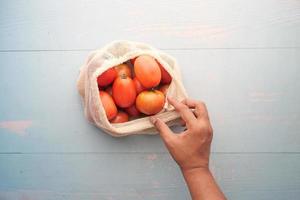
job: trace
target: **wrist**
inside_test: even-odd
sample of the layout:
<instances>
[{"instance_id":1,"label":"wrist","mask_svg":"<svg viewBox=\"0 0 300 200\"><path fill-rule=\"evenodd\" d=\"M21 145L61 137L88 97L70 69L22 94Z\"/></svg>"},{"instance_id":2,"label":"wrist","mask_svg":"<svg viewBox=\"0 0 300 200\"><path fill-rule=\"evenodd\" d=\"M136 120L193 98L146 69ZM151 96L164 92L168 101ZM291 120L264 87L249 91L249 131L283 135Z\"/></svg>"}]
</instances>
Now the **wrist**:
<instances>
[{"instance_id":1,"label":"wrist","mask_svg":"<svg viewBox=\"0 0 300 200\"><path fill-rule=\"evenodd\" d=\"M182 169L182 171L184 178L185 179L190 192L193 200L204 199L219 199L221 200L226 199L224 195L218 186L213 176L208 167L196 167L194 168Z\"/></svg>"},{"instance_id":2,"label":"wrist","mask_svg":"<svg viewBox=\"0 0 300 200\"><path fill-rule=\"evenodd\" d=\"M204 174L211 174L211 173L208 167L194 167L192 168L181 168L181 170L184 176L188 175L199 174L199 173Z\"/></svg>"}]
</instances>

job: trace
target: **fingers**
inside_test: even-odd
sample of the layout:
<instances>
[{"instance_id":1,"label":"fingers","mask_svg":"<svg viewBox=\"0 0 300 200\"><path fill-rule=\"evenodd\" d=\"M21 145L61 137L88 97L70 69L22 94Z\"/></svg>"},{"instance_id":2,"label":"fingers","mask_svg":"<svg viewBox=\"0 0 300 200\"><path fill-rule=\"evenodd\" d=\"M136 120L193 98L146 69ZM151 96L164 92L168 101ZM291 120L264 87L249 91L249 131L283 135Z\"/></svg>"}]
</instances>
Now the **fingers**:
<instances>
[{"instance_id":1,"label":"fingers","mask_svg":"<svg viewBox=\"0 0 300 200\"><path fill-rule=\"evenodd\" d=\"M164 140L167 144L170 139L170 138L174 136L172 130L160 119L153 116L151 118L150 116L150 121L156 128L160 134L163 140Z\"/></svg>"},{"instance_id":2,"label":"fingers","mask_svg":"<svg viewBox=\"0 0 300 200\"><path fill-rule=\"evenodd\" d=\"M188 106L172 98L168 97L168 100L170 104L174 106L174 108L178 111L182 118L187 124L191 123L191 122L196 120L196 118L192 111L190 110Z\"/></svg>"},{"instance_id":3,"label":"fingers","mask_svg":"<svg viewBox=\"0 0 300 200\"><path fill-rule=\"evenodd\" d=\"M201 118L207 118L207 119L209 118L208 113L206 106L203 102L191 99L185 99L181 102L190 108L195 108L195 111L194 112L198 119Z\"/></svg>"}]
</instances>

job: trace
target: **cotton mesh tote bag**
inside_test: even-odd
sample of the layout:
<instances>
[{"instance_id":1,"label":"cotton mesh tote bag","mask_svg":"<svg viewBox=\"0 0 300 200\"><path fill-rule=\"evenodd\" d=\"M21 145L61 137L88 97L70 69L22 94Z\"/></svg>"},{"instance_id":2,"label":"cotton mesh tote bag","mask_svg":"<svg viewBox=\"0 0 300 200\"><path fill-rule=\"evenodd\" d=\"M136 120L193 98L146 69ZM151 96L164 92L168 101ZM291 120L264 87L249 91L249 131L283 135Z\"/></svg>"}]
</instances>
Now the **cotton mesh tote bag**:
<instances>
[{"instance_id":1,"label":"cotton mesh tote bag","mask_svg":"<svg viewBox=\"0 0 300 200\"><path fill-rule=\"evenodd\" d=\"M97 81L97 77L110 68L114 67L138 56L143 55L148 55L156 59L172 77L172 80L167 90L166 97L169 96L180 101L188 97L183 85L179 67L175 59L160 50L156 49L149 45L142 43L127 41L114 41L100 49L92 51L80 69L79 76L77 82L77 88L82 100L85 116L88 120L90 122L112 136L118 137L135 134L155 134L157 133L153 125L149 120L149 116L146 116L128 121L123 123L110 123L107 117L99 95L99 91ZM164 107L156 116L171 126L175 125L179 123L179 115L169 103L165 101Z\"/></svg>"}]
</instances>

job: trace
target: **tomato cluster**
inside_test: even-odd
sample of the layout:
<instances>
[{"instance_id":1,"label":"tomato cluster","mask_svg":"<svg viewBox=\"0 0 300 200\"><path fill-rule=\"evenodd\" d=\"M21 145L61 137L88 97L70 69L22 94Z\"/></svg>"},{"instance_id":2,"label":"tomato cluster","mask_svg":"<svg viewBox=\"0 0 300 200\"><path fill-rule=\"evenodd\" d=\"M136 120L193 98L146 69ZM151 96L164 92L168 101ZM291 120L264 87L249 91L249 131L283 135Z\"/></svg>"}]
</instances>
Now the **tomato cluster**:
<instances>
[{"instance_id":1,"label":"tomato cluster","mask_svg":"<svg viewBox=\"0 0 300 200\"><path fill-rule=\"evenodd\" d=\"M108 119L112 123L122 123L127 121L131 118L136 118L141 117L144 115L152 115L160 112L163 108L165 101L165 96L169 85L172 80L170 75L157 60L150 56L146 55L141 55L122 64L113 67L107 70L99 76L98 75L97 81L99 89L99 94Z\"/></svg>"}]
</instances>

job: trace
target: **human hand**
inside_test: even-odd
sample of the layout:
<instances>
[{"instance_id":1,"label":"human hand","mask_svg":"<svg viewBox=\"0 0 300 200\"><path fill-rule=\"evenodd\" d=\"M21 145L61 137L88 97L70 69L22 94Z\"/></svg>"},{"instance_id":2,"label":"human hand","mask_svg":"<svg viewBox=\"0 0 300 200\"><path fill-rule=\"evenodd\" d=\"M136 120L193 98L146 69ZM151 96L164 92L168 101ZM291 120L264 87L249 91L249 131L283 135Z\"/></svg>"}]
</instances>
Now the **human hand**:
<instances>
[{"instance_id":1,"label":"human hand","mask_svg":"<svg viewBox=\"0 0 300 200\"><path fill-rule=\"evenodd\" d=\"M208 199L212 199L225 200L226 198L217 184L212 174L209 169L209 163L210 149L213 132L206 107L204 103L190 99L186 99L180 102L168 97L169 104L170 102L179 113L187 129L179 134L174 134L166 124L160 119L154 116L151 117L150 120L158 130L164 142L170 153L181 169L190 191L193 200ZM195 109L193 113L191 109Z\"/></svg>"},{"instance_id":2,"label":"human hand","mask_svg":"<svg viewBox=\"0 0 300 200\"><path fill-rule=\"evenodd\" d=\"M208 170L211 141L212 141L213 130L210 123L208 113L205 104L199 101L194 100L190 99L186 99L181 102L179 102L172 98L168 98L169 103L174 106L174 107L181 117L186 126L186 130L178 134L173 133L171 129L160 119L154 116L151 117L150 120L155 126L159 132L164 142L170 153L174 159L178 164L183 171L187 171L195 168ZM191 109L195 109L193 113Z\"/></svg>"}]
</instances>

